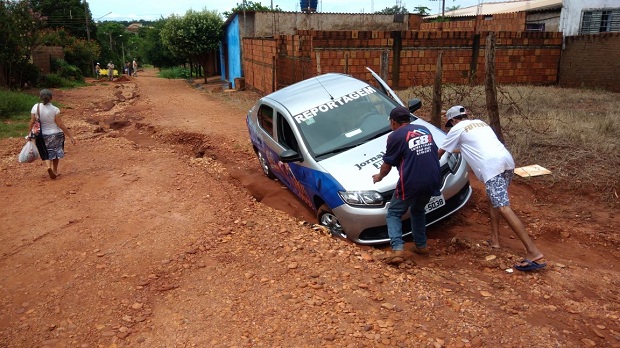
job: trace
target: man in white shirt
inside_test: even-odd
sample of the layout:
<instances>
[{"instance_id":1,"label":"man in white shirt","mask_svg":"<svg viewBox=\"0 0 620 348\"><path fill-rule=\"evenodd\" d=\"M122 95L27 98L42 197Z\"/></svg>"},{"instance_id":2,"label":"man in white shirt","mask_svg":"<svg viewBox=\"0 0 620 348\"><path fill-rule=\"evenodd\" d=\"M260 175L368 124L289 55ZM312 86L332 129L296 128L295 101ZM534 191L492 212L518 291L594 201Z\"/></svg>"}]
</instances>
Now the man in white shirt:
<instances>
[{"instance_id":1,"label":"man in white shirt","mask_svg":"<svg viewBox=\"0 0 620 348\"><path fill-rule=\"evenodd\" d=\"M107 65L108 71L108 77L111 82L113 79L113 74L115 66L114 65L111 60Z\"/></svg>"},{"instance_id":2,"label":"man in white shirt","mask_svg":"<svg viewBox=\"0 0 620 348\"><path fill-rule=\"evenodd\" d=\"M519 271L534 271L545 267L546 263L542 262L543 256L527 233L523 224L510 207L508 195L508 189L514 174L515 165L512 156L499 140L489 125L480 120L469 120L466 109L461 106L454 106L446 112L447 122L446 127L452 127L446 137L438 152L440 158L446 152L460 152L478 179L485 183L487 195L490 201L490 213L492 233L489 241L490 247L499 248L499 216L502 216L524 245L526 249L526 255L524 259L514 266Z\"/></svg>"}]
</instances>

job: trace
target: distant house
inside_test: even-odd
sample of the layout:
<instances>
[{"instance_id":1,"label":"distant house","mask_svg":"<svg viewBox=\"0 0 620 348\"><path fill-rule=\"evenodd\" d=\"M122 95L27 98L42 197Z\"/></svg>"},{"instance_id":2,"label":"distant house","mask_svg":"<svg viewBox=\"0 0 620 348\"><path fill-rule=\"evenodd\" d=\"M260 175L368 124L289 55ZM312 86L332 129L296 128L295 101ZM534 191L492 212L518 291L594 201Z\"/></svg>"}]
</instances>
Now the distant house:
<instances>
[{"instance_id":1,"label":"distant house","mask_svg":"<svg viewBox=\"0 0 620 348\"><path fill-rule=\"evenodd\" d=\"M425 17L420 29L425 30L459 31L463 30L486 31L525 31L556 32L560 31L560 22L563 5L561 0L518 0L505 2L488 2L477 5L444 12L444 21L439 21L441 14L437 14Z\"/></svg>"},{"instance_id":2,"label":"distant house","mask_svg":"<svg viewBox=\"0 0 620 348\"><path fill-rule=\"evenodd\" d=\"M586 1L580 0L563 0L563 10L561 22L561 26L564 36L569 36L589 34L595 34L611 32L620 32L620 1L616 0L590 0Z\"/></svg>"},{"instance_id":3,"label":"distant house","mask_svg":"<svg viewBox=\"0 0 620 348\"><path fill-rule=\"evenodd\" d=\"M140 23L131 23L126 29L126 30L135 34L138 33L138 32L143 25Z\"/></svg>"},{"instance_id":4,"label":"distant house","mask_svg":"<svg viewBox=\"0 0 620 348\"><path fill-rule=\"evenodd\" d=\"M564 36L569 36L610 32L620 32L620 0L515 0L504 2L488 2L477 5L444 12L445 22L438 22L441 14L424 17L424 21L420 28L422 30L462 30L469 28L478 31L531 31L562 32Z\"/></svg>"}]
</instances>

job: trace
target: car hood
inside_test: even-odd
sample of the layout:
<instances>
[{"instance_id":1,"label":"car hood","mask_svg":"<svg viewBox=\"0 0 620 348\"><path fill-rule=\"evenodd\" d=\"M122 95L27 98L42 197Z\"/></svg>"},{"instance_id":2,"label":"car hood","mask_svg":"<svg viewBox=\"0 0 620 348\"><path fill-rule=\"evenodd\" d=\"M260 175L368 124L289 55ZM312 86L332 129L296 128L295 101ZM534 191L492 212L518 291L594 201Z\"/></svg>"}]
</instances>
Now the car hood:
<instances>
[{"instance_id":1,"label":"car hood","mask_svg":"<svg viewBox=\"0 0 620 348\"><path fill-rule=\"evenodd\" d=\"M339 182L347 191L362 190L375 190L381 192L389 191L394 189L399 176L397 171L394 167L388 175L380 182L373 184L372 175L379 173L380 166L383 162L382 156L385 154L387 138L391 132L347 151L343 152L324 160L318 163ZM437 146L441 146L445 137L445 133L436 127L421 119L417 119L412 123L426 126L432 133ZM441 162L442 165L445 160L445 155Z\"/></svg>"}]
</instances>

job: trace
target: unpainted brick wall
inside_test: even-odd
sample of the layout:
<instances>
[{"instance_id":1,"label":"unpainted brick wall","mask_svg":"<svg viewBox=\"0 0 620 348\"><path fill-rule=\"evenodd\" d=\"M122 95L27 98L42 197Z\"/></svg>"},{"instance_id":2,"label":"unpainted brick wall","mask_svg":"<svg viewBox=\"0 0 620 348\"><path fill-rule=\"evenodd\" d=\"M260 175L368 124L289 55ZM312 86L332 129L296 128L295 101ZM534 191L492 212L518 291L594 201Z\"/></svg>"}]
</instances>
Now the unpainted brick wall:
<instances>
[{"instance_id":1,"label":"unpainted brick wall","mask_svg":"<svg viewBox=\"0 0 620 348\"><path fill-rule=\"evenodd\" d=\"M319 31L305 30L289 36L277 36L273 39L244 39L244 68L248 87L267 93L315 75L331 72L345 73L364 80L373 80L366 66L378 73L387 71L386 82L396 89L419 85L431 85L434 80L439 52L443 52L443 82L461 84L470 82L483 83L487 31L477 34L472 31L445 31L441 32L421 31L386 32L382 31ZM561 33L521 32L498 32L496 36L496 82L503 84L553 84L557 82L562 39ZM264 84L272 80L261 76L268 75L275 71L276 77L273 85Z\"/></svg>"},{"instance_id":2,"label":"unpainted brick wall","mask_svg":"<svg viewBox=\"0 0 620 348\"><path fill-rule=\"evenodd\" d=\"M311 56L312 42L312 37L307 35L284 35L278 37L277 42L278 46L277 73L278 89L316 75L315 69L313 68Z\"/></svg>"},{"instance_id":3,"label":"unpainted brick wall","mask_svg":"<svg viewBox=\"0 0 620 348\"><path fill-rule=\"evenodd\" d=\"M561 59L559 84L563 87L579 87L602 88L616 92L620 92L620 79L619 75L620 67L620 33L603 33L603 34L571 36L565 38L565 48L562 52Z\"/></svg>"},{"instance_id":4,"label":"unpainted brick wall","mask_svg":"<svg viewBox=\"0 0 620 348\"><path fill-rule=\"evenodd\" d=\"M276 48L276 40L268 38L262 39L258 38L249 39L244 37L243 42L243 65L246 87L260 91L264 93L270 93L276 90L275 70L276 66L275 62L277 49Z\"/></svg>"}]
</instances>

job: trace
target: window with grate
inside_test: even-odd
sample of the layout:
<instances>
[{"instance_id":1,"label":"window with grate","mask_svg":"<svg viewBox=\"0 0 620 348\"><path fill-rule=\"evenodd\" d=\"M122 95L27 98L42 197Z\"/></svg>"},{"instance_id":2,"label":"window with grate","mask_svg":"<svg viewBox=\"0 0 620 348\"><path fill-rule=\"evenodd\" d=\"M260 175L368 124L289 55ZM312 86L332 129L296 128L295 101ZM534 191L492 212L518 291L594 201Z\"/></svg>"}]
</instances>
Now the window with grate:
<instances>
[{"instance_id":1,"label":"window with grate","mask_svg":"<svg viewBox=\"0 0 620 348\"><path fill-rule=\"evenodd\" d=\"M620 9L607 9L605 10L595 10L583 11L582 16L580 34L595 34L605 32L620 32Z\"/></svg>"}]
</instances>

